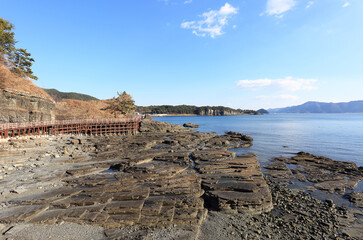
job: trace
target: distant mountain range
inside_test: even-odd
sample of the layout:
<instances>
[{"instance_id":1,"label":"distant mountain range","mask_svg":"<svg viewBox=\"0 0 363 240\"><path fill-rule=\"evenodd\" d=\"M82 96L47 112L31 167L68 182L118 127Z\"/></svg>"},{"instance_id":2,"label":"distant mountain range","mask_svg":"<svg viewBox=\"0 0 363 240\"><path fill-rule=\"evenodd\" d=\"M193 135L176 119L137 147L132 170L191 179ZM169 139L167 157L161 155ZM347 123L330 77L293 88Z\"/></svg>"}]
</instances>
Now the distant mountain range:
<instances>
[{"instance_id":1,"label":"distant mountain range","mask_svg":"<svg viewBox=\"0 0 363 240\"><path fill-rule=\"evenodd\" d=\"M316 102L310 101L305 103L301 105L282 108L267 109L269 113L363 113L363 100L358 100L360 101L356 101L337 103L332 103Z\"/></svg>"}]
</instances>

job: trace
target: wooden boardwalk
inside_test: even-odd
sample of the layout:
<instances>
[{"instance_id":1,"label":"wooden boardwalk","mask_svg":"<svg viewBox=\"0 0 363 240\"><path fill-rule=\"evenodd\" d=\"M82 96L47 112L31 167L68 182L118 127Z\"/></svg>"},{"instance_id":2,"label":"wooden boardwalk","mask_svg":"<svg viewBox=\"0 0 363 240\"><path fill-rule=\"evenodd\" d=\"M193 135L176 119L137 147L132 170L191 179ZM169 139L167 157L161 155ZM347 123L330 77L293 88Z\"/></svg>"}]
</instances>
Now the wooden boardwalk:
<instances>
[{"instance_id":1,"label":"wooden boardwalk","mask_svg":"<svg viewBox=\"0 0 363 240\"><path fill-rule=\"evenodd\" d=\"M85 134L92 135L116 133L117 134L135 134L138 130L141 118L140 116L132 118L114 119L94 119L72 120L60 120L50 121L34 122L14 123L10 123L0 124L0 138L3 138L26 136L57 135L62 134Z\"/></svg>"}]
</instances>

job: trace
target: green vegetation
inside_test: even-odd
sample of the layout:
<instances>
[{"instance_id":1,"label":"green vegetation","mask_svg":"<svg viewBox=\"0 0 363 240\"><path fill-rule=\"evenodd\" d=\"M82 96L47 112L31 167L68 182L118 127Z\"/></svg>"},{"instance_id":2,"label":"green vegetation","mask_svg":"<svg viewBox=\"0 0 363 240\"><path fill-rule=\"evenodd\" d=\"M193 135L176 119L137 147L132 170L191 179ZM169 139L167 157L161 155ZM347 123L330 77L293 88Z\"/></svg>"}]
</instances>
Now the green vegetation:
<instances>
[{"instance_id":1,"label":"green vegetation","mask_svg":"<svg viewBox=\"0 0 363 240\"><path fill-rule=\"evenodd\" d=\"M86 101L99 100L99 99L89 95L72 92L61 92L55 89L44 89L55 101L59 101L63 99L70 99Z\"/></svg>"},{"instance_id":2,"label":"green vegetation","mask_svg":"<svg viewBox=\"0 0 363 240\"><path fill-rule=\"evenodd\" d=\"M115 98L115 96L113 99L105 109L106 110L111 110L112 113L117 117L118 114L126 115L132 113L136 108L136 107L133 100L131 95L127 94L125 91L121 94L118 92L117 91L118 97Z\"/></svg>"},{"instance_id":3,"label":"green vegetation","mask_svg":"<svg viewBox=\"0 0 363 240\"><path fill-rule=\"evenodd\" d=\"M141 106L137 107L137 111L141 113L156 114L184 114L207 115L213 115L209 113L211 112L215 112L219 113L216 115L223 115L254 114L252 115L258 114L256 111L250 110L235 109L227 107L219 106L204 106L200 107L189 105L179 105L175 106L169 105L161 105L159 106L149 106L145 107Z\"/></svg>"},{"instance_id":4,"label":"green vegetation","mask_svg":"<svg viewBox=\"0 0 363 240\"><path fill-rule=\"evenodd\" d=\"M26 49L20 48L16 48L15 45L17 42L14 37L14 31L13 33L14 26L8 21L0 17L0 62L9 68L13 72L23 77L28 77L37 80L38 78L32 73L31 67L34 61L30 53L28 53Z\"/></svg>"},{"instance_id":5,"label":"green vegetation","mask_svg":"<svg viewBox=\"0 0 363 240\"><path fill-rule=\"evenodd\" d=\"M175 106L169 105L161 105L159 106L150 106L146 107L140 106L137 107L137 111L142 113L159 114L171 114L169 113L176 114L193 114L197 107L196 106L184 105Z\"/></svg>"}]
</instances>

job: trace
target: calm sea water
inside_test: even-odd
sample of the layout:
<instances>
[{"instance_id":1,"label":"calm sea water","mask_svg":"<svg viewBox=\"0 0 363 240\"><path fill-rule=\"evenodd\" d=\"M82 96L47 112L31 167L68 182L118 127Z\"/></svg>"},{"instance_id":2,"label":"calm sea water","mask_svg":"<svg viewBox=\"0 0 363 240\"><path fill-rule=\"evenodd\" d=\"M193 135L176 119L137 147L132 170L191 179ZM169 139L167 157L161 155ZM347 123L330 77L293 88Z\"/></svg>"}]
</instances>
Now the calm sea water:
<instances>
[{"instance_id":1,"label":"calm sea water","mask_svg":"<svg viewBox=\"0 0 363 240\"><path fill-rule=\"evenodd\" d=\"M253 115L239 116L209 116L157 117L153 120L167 122L177 124L192 122L200 125L199 132L215 132L220 135L228 131L237 131L252 136L254 139L253 146L246 149L239 149L233 150L240 154L253 152L257 154L262 165L268 162L271 158L281 156L289 157L300 151L308 152L316 155L320 155L341 161L350 161L354 162L359 166L363 166L363 114L271 114L255 116Z\"/></svg>"}]
</instances>

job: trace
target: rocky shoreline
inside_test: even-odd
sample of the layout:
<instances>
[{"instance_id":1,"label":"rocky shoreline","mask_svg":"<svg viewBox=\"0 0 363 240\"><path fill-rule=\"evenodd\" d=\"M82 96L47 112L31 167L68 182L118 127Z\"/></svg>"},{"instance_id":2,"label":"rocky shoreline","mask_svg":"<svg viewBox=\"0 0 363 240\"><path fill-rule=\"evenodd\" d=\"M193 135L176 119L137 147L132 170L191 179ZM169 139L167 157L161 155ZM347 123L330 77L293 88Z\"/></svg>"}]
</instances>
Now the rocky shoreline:
<instances>
[{"instance_id":1,"label":"rocky shoreline","mask_svg":"<svg viewBox=\"0 0 363 240\"><path fill-rule=\"evenodd\" d=\"M65 136L18 139L0 143L0 231L4 239L198 239L359 239L359 233L361 210L337 206L331 201L322 202L305 193L288 189L281 183L272 179L273 176L264 178L256 155L237 156L227 149L252 146L253 138L240 133L230 132L220 136L213 133L201 133L176 125L146 119L141 123L139 135L117 136ZM345 174L351 174L352 178L358 179L358 174L348 167ZM352 194L352 201L360 202L359 195Z\"/></svg>"},{"instance_id":2,"label":"rocky shoreline","mask_svg":"<svg viewBox=\"0 0 363 240\"><path fill-rule=\"evenodd\" d=\"M275 180L282 186L293 188L297 186L300 192L309 193L309 196L314 196L325 202L332 207L340 206L349 216L342 217L346 220L341 227L343 227L343 235L351 239L362 239L363 235L363 193L353 191L363 179L363 167L358 167L355 163L343 161L336 161L322 156L318 156L303 152L299 152L294 156L290 158L285 158L281 157L275 158L268 165L264 166L266 175ZM337 219L340 217L336 216L333 218ZM350 204L345 202L350 201Z\"/></svg>"},{"instance_id":3,"label":"rocky shoreline","mask_svg":"<svg viewBox=\"0 0 363 240\"><path fill-rule=\"evenodd\" d=\"M329 200L324 202L320 201L301 191L293 190L287 188L281 184L267 177L266 181L270 188L274 207L272 211L255 216L251 215L229 215L217 212L210 212L208 217L202 226L202 232L200 240L215 239L361 239L362 235L362 221L356 218L361 212L342 207L337 206ZM215 231L216 228L223 229L220 231Z\"/></svg>"}]
</instances>

